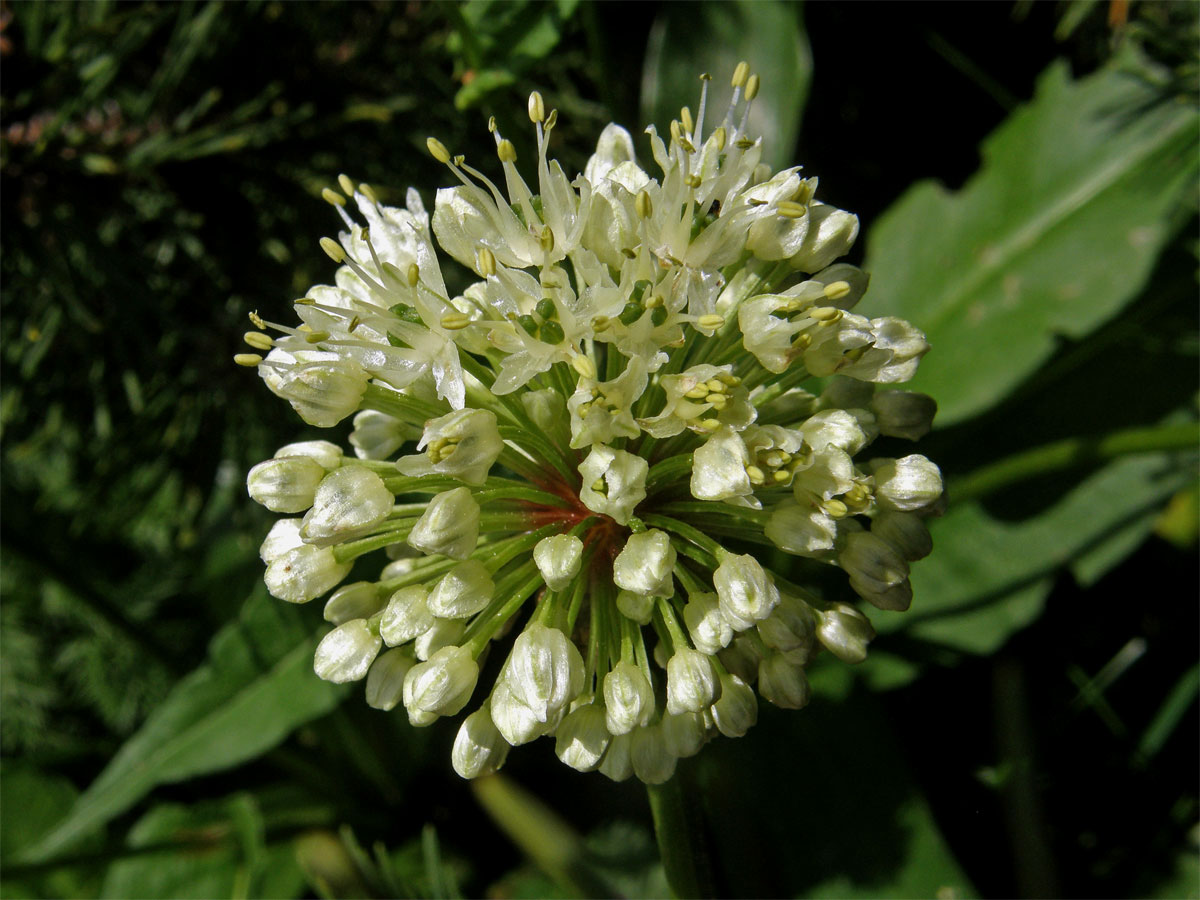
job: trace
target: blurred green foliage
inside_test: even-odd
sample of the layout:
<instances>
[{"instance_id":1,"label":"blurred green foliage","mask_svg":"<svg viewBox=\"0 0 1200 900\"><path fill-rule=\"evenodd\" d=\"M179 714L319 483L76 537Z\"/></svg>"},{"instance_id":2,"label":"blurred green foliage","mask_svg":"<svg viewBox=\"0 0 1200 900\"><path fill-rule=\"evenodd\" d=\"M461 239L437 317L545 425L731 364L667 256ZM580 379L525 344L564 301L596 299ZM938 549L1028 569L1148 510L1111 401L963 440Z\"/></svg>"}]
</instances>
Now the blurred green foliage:
<instances>
[{"instance_id":1,"label":"blurred green foliage","mask_svg":"<svg viewBox=\"0 0 1200 900\"><path fill-rule=\"evenodd\" d=\"M318 195L343 170L393 199L412 183L428 201L445 176L423 150L427 134L476 159L490 156L489 114L528 152L524 96L536 87L561 110L553 152L578 171L605 121L637 126L639 107L661 127L692 94L695 75L747 55L766 81L759 109L779 162L792 161L797 140L824 197L863 216L872 314L903 314L928 331L935 348L920 376L946 415L921 450L940 463L961 499L937 525L935 554L914 572L914 611L877 622L883 633L864 667L818 669L814 707L791 716L764 709L759 727L681 767L709 848L717 890L731 896L1200 895L1197 882L1196 315L1197 6L1171 3L1116 4L812 6L769 4L468 3L15 3L1 7L0 504L0 892L5 896L661 896L666 890L640 788L566 771L539 745L509 764L504 816L450 773L447 728L418 730L313 677L309 661L320 613L267 599L256 550L270 520L244 499L243 472L306 429L232 358L250 310L281 318L292 296L332 275L315 242L338 225ZM573 854L561 872L525 848L533 824Z\"/></svg>"}]
</instances>

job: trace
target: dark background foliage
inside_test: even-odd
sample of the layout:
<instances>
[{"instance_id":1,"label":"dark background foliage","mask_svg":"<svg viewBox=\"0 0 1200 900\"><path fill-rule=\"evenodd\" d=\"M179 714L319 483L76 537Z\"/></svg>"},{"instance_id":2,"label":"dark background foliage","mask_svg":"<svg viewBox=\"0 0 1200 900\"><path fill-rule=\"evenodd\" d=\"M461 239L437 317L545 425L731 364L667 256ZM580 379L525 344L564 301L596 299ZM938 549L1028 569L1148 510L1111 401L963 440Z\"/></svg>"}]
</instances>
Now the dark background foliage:
<instances>
[{"instance_id":1,"label":"dark background foliage","mask_svg":"<svg viewBox=\"0 0 1200 900\"><path fill-rule=\"evenodd\" d=\"M428 202L446 175L423 149L428 134L474 159L490 160L489 114L529 157L523 98L537 88L561 111L554 152L577 172L607 120L634 127L677 87L662 80L675 63L699 72L724 44L761 48L764 91L798 139L779 153L821 177L821 198L859 214L867 236L853 258L883 270L912 243L947 241L946 224L906 203L911 185L933 177L955 192L990 162L979 145L1037 93L1046 68L1064 59L1074 79L1106 75L1133 46L1150 101L1130 116L1196 108L1196 6L1182 3L1104 4L592 4L558 3L9 3L1 6L0 255L0 505L0 755L0 886L5 896L655 895L665 891L641 786L565 770L544 740L511 756L503 785L475 791L449 770L452 723L421 730L317 682L306 662L321 612L265 600L257 548L271 518L244 497L244 471L285 442L318 436L233 361L249 310L287 322L289 301L333 273L316 240L338 228L319 191L344 171L397 202L411 183ZM1197 896L1197 494L1192 432L1197 384L1195 172L1185 164L1178 190L1155 208L1156 239L1137 276L1085 327L1047 330L1054 349L997 396L936 429L923 446L968 501L936 537L946 558L971 561L922 593L905 623L882 635L863 670L821 669L812 708L791 715L767 708L746 739L717 742L681 769L720 892L733 896ZM970 480L989 465L1051 443L1083 439L1069 466L1032 463L997 489ZM1099 265L1110 249L1089 241L1085 212L1045 239L1080 236L1055 264L1065 271ZM1119 458L1088 441L1133 428L1150 437ZM197 728L245 696L248 706L199 743ZM897 311L924 327L918 282ZM767 22L783 21L787 57L774 58ZM565 867L537 852L538 841L572 847ZM1049 561L1030 568L1023 547L1042 545ZM548 825L530 817L540 801L562 818ZM1197 156L1188 143L1159 167Z\"/></svg>"}]
</instances>

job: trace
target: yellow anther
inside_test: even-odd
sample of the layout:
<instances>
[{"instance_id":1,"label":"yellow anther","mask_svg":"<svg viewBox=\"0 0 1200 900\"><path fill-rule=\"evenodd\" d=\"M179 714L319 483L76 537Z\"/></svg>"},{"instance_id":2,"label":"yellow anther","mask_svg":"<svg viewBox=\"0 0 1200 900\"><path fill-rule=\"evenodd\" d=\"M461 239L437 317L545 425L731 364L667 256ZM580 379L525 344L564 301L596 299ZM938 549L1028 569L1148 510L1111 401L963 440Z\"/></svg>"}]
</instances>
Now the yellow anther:
<instances>
[{"instance_id":1,"label":"yellow anther","mask_svg":"<svg viewBox=\"0 0 1200 900\"><path fill-rule=\"evenodd\" d=\"M337 179L340 187L347 197L352 196L354 192L354 186L352 181L346 174L339 174Z\"/></svg>"},{"instance_id":2,"label":"yellow anther","mask_svg":"<svg viewBox=\"0 0 1200 900\"><path fill-rule=\"evenodd\" d=\"M778 484L782 484L788 482L792 477L790 473L785 471L775 471L772 475L773 480Z\"/></svg>"},{"instance_id":3,"label":"yellow anther","mask_svg":"<svg viewBox=\"0 0 1200 900\"><path fill-rule=\"evenodd\" d=\"M734 145L740 149L745 150L752 148L755 145L755 141L747 137L741 137Z\"/></svg>"},{"instance_id":4,"label":"yellow anther","mask_svg":"<svg viewBox=\"0 0 1200 900\"><path fill-rule=\"evenodd\" d=\"M834 518L843 518L850 512L845 503L836 499L831 499L823 502L822 507L827 514Z\"/></svg>"},{"instance_id":5,"label":"yellow anther","mask_svg":"<svg viewBox=\"0 0 1200 900\"><path fill-rule=\"evenodd\" d=\"M687 186L693 189L700 187L702 180L700 176L694 173L691 173L685 177L684 181Z\"/></svg>"},{"instance_id":6,"label":"yellow anther","mask_svg":"<svg viewBox=\"0 0 1200 900\"><path fill-rule=\"evenodd\" d=\"M681 127L678 120L672 120L669 127L670 136L675 143L680 143L682 139Z\"/></svg>"},{"instance_id":7,"label":"yellow anther","mask_svg":"<svg viewBox=\"0 0 1200 900\"><path fill-rule=\"evenodd\" d=\"M807 349L813 342L812 336L806 333L800 333L792 343L792 347L801 350Z\"/></svg>"},{"instance_id":8,"label":"yellow anther","mask_svg":"<svg viewBox=\"0 0 1200 900\"><path fill-rule=\"evenodd\" d=\"M744 95L747 101L752 100L757 96L760 85L760 79L757 73L749 76L747 81Z\"/></svg>"},{"instance_id":9,"label":"yellow anther","mask_svg":"<svg viewBox=\"0 0 1200 900\"><path fill-rule=\"evenodd\" d=\"M694 131L694 121L690 109L685 105L681 110L680 117L684 131L690 136Z\"/></svg>"},{"instance_id":10,"label":"yellow anther","mask_svg":"<svg viewBox=\"0 0 1200 900\"><path fill-rule=\"evenodd\" d=\"M547 131L551 130L556 126L558 115L558 109L552 109L547 116L544 126Z\"/></svg>"},{"instance_id":11,"label":"yellow anther","mask_svg":"<svg viewBox=\"0 0 1200 900\"><path fill-rule=\"evenodd\" d=\"M742 61L736 65L731 82L731 87L740 87L745 84L750 73L748 62Z\"/></svg>"},{"instance_id":12,"label":"yellow anther","mask_svg":"<svg viewBox=\"0 0 1200 900\"><path fill-rule=\"evenodd\" d=\"M698 422L699 427L706 431L713 432L717 430L721 427L720 421L716 419L700 419Z\"/></svg>"},{"instance_id":13,"label":"yellow anther","mask_svg":"<svg viewBox=\"0 0 1200 900\"><path fill-rule=\"evenodd\" d=\"M462 166L465 162L465 155L460 154L453 157L453 162L455 166Z\"/></svg>"},{"instance_id":14,"label":"yellow anther","mask_svg":"<svg viewBox=\"0 0 1200 900\"><path fill-rule=\"evenodd\" d=\"M371 186L365 182L359 184L358 187L359 192L365 196L372 204L379 205L379 201L375 192Z\"/></svg>"},{"instance_id":15,"label":"yellow anther","mask_svg":"<svg viewBox=\"0 0 1200 900\"><path fill-rule=\"evenodd\" d=\"M466 314L456 311L444 314L441 318L440 323L442 327L448 330L460 330L471 324L470 318Z\"/></svg>"},{"instance_id":16,"label":"yellow anther","mask_svg":"<svg viewBox=\"0 0 1200 900\"><path fill-rule=\"evenodd\" d=\"M454 454L457 448L457 444L451 444L444 447L439 451L440 460L444 461Z\"/></svg>"},{"instance_id":17,"label":"yellow anther","mask_svg":"<svg viewBox=\"0 0 1200 900\"><path fill-rule=\"evenodd\" d=\"M307 334L305 339L307 343L314 344L322 342L330 337L330 332L321 330L323 331L312 331Z\"/></svg>"},{"instance_id":18,"label":"yellow anther","mask_svg":"<svg viewBox=\"0 0 1200 900\"><path fill-rule=\"evenodd\" d=\"M727 133L725 127L720 125L713 133L710 139L715 141L715 144L718 152L724 150L727 140Z\"/></svg>"},{"instance_id":19,"label":"yellow anther","mask_svg":"<svg viewBox=\"0 0 1200 900\"><path fill-rule=\"evenodd\" d=\"M589 414L593 406L593 402L583 402L577 409L577 413L580 418L586 418Z\"/></svg>"},{"instance_id":20,"label":"yellow anther","mask_svg":"<svg viewBox=\"0 0 1200 900\"><path fill-rule=\"evenodd\" d=\"M308 297L301 297L292 302L294 306L312 306L316 305L317 301ZM302 325L299 330L303 330L309 326Z\"/></svg>"},{"instance_id":21,"label":"yellow anther","mask_svg":"<svg viewBox=\"0 0 1200 900\"><path fill-rule=\"evenodd\" d=\"M328 203L335 206L341 207L345 206L346 200L344 196L325 186L321 192L322 198Z\"/></svg>"},{"instance_id":22,"label":"yellow anther","mask_svg":"<svg viewBox=\"0 0 1200 900\"><path fill-rule=\"evenodd\" d=\"M724 393L726 389L726 384L715 378L710 380L705 384L709 392L718 393Z\"/></svg>"},{"instance_id":23,"label":"yellow anther","mask_svg":"<svg viewBox=\"0 0 1200 900\"><path fill-rule=\"evenodd\" d=\"M841 298L850 293L851 287L847 281L835 281L825 286L823 293L825 298L829 300L836 300Z\"/></svg>"},{"instance_id":24,"label":"yellow anther","mask_svg":"<svg viewBox=\"0 0 1200 900\"><path fill-rule=\"evenodd\" d=\"M502 139L497 146L497 154L502 163L511 163L517 161L517 154L514 146L510 140L506 139Z\"/></svg>"},{"instance_id":25,"label":"yellow anther","mask_svg":"<svg viewBox=\"0 0 1200 900\"><path fill-rule=\"evenodd\" d=\"M477 270L481 276L486 278L496 275L496 263L494 255L490 249L486 247L481 247L476 253Z\"/></svg>"},{"instance_id":26,"label":"yellow anther","mask_svg":"<svg viewBox=\"0 0 1200 900\"><path fill-rule=\"evenodd\" d=\"M263 357L258 354L246 353L234 355L234 361L237 365L247 367L256 367L263 361Z\"/></svg>"},{"instance_id":27,"label":"yellow anther","mask_svg":"<svg viewBox=\"0 0 1200 900\"><path fill-rule=\"evenodd\" d=\"M843 495L845 502L857 506L864 504L869 499L869 495L866 489L860 484L854 484L852 488Z\"/></svg>"},{"instance_id":28,"label":"yellow anther","mask_svg":"<svg viewBox=\"0 0 1200 900\"><path fill-rule=\"evenodd\" d=\"M597 373L596 367L591 357L582 354L572 357L571 364L574 369L581 377L594 380Z\"/></svg>"},{"instance_id":29,"label":"yellow anther","mask_svg":"<svg viewBox=\"0 0 1200 900\"><path fill-rule=\"evenodd\" d=\"M701 400L708 396L709 391L705 385L701 385L694 388L685 393L684 397L690 399Z\"/></svg>"},{"instance_id":30,"label":"yellow anther","mask_svg":"<svg viewBox=\"0 0 1200 900\"><path fill-rule=\"evenodd\" d=\"M267 328L265 321L260 317L256 311L250 311L248 316L253 325L258 328L263 329Z\"/></svg>"},{"instance_id":31,"label":"yellow anther","mask_svg":"<svg viewBox=\"0 0 1200 900\"><path fill-rule=\"evenodd\" d=\"M450 160L450 156L449 152L443 143L435 137L429 137L427 140L427 148L431 155L440 163L447 164Z\"/></svg>"},{"instance_id":32,"label":"yellow anther","mask_svg":"<svg viewBox=\"0 0 1200 900\"><path fill-rule=\"evenodd\" d=\"M343 262L345 258L345 253L342 247L335 241L328 237L322 237L319 242L322 249L334 262L339 263Z\"/></svg>"},{"instance_id":33,"label":"yellow anther","mask_svg":"<svg viewBox=\"0 0 1200 900\"><path fill-rule=\"evenodd\" d=\"M246 332L243 336L245 343L255 349L264 351L268 350L274 345L274 341L267 335L258 331Z\"/></svg>"},{"instance_id":34,"label":"yellow anther","mask_svg":"<svg viewBox=\"0 0 1200 900\"><path fill-rule=\"evenodd\" d=\"M539 92L535 91L529 95L527 110L530 120L534 123L542 123L545 119L545 114L544 101L542 96Z\"/></svg>"},{"instance_id":35,"label":"yellow anther","mask_svg":"<svg viewBox=\"0 0 1200 900\"><path fill-rule=\"evenodd\" d=\"M819 322L831 322L836 321L842 317L843 311L835 307L816 307L808 311L808 316Z\"/></svg>"},{"instance_id":36,"label":"yellow anther","mask_svg":"<svg viewBox=\"0 0 1200 900\"><path fill-rule=\"evenodd\" d=\"M853 362L860 359L870 347L870 345L863 345L846 351L843 355L843 359L848 362Z\"/></svg>"},{"instance_id":37,"label":"yellow anther","mask_svg":"<svg viewBox=\"0 0 1200 900\"><path fill-rule=\"evenodd\" d=\"M602 477L594 482L591 487L592 490L598 493L606 493L607 486L604 478Z\"/></svg>"},{"instance_id":38,"label":"yellow anther","mask_svg":"<svg viewBox=\"0 0 1200 900\"><path fill-rule=\"evenodd\" d=\"M730 374L722 373L716 377L723 383L729 386L737 386L741 384L742 380L741 377Z\"/></svg>"},{"instance_id":39,"label":"yellow anther","mask_svg":"<svg viewBox=\"0 0 1200 900\"><path fill-rule=\"evenodd\" d=\"M593 318L591 323L593 331L596 333L600 333L608 329L611 323L610 317L601 315Z\"/></svg>"},{"instance_id":40,"label":"yellow anther","mask_svg":"<svg viewBox=\"0 0 1200 900\"><path fill-rule=\"evenodd\" d=\"M496 133L497 125L495 115L489 117L488 124L488 129L489 133Z\"/></svg>"},{"instance_id":41,"label":"yellow anther","mask_svg":"<svg viewBox=\"0 0 1200 900\"><path fill-rule=\"evenodd\" d=\"M761 485L765 483L766 477L762 469L756 466L753 465L746 467L746 472L751 482L756 485Z\"/></svg>"},{"instance_id":42,"label":"yellow anther","mask_svg":"<svg viewBox=\"0 0 1200 900\"><path fill-rule=\"evenodd\" d=\"M414 287L418 284L420 277L420 270L418 265L415 261L408 265L406 276L409 287Z\"/></svg>"},{"instance_id":43,"label":"yellow anther","mask_svg":"<svg viewBox=\"0 0 1200 900\"><path fill-rule=\"evenodd\" d=\"M649 193L643 189L636 195L635 202L635 210L639 217L643 219L647 219L651 217L653 210L652 202Z\"/></svg>"},{"instance_id":44,"label":"yellow anther","mask_svg":"<svg viewBox=\"0 0 1200 900\"><path fill-rule=\"evenodd\" d=\"M355 315L350 321L347 326L347 331L351 333L355 331L357 327L361 324L361 320L359 316Z\"/></svg>"},{"instance_id":45,"label":"yellow anther","mask_svg":"<svg viewBox=\"0 0 1200 900\"><path fill-rule=\"evenodd\" d=\"M704 314L699 317L696 324L702 330L714 331L724 326L725 322L724 317L716 314Z\"/></svg>"},{"instance_id":46,"label":"yellow anther","mask_svg":"<svg viewBox=\"0 0 1200 900\"><path fill-rule=\"evenodd\" d=\"M544 253L549 253L554 249L555 241L553 232L549 225L543 226L539 238L539 243Z\"/></svg>"},{"instance_id":47,"label":"yellow anther","mask_svg":"<svg viewBox=\"0 0 1200 900\"><path fill-rule=\"evenodd\" d=\"M710 403L716 410L720 411L727 403L729 398L726 395L717 393L710 393L705 398L705 402Z\"/></svg>"},{"instance_id":48,"label":"yellow anther","mask_svg":"<svg viewBox=\"0 0 1200 900\"><path fill-rule=\"evenodd\" d=\"M777 202L777 211L779 215L788 218L802 218L808 211L808 207L795 201L787 200Z\"/></svg>"}]
</instances>

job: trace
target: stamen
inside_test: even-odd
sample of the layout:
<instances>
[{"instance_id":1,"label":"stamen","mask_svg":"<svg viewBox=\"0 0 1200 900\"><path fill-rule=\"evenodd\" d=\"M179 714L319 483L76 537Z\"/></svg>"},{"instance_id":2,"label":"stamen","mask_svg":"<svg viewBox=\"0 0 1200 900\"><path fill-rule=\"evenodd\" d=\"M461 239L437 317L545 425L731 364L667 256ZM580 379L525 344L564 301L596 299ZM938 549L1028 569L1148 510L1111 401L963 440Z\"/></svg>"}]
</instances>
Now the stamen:
<instances>
[{"instance_id":1,"label":"stamen","mask_svg":"<svg viewBox=\"0 0 1200 900\"><path fill-rule=\"evenodd\" d=\"M434 137L429 137L427 140L427 148L431 155L440 163L447 164L451 161L449 152L443 143Z\"/></svg>"},{"instance_id":2,"label":"stamen","mask_svg":"<svg viewBox=\"0 0 1200 900\"><path fill-rule=\"evenodd\" d=\"M322 198L328 203L336 207L344 207L346 203L346 198L326 186L321 192Z\"/></svg>"},{"instance_id":3,"label":"stamen","mask_svg":"<svg viewBox=\"0 0 1200 900\"><path fill-rule=\"evenodd\" d=\"M470 318L463 313L457 311L444 314L440 321L441 326L448 330L460 330L471 324Z\"/></svg>"},{"instance_id":4,"label":"stamen","mask_svg":"<svg viewBox=\"0 0 1200 900\"><path fill-rule=\"evenodd\" d=\"M335 241L328 237L322 237L319 243L323 251L336 263L341 263L345 261L346 255L342 247Z\"/></svg>"},{"instance_id":5,"label":"stamen","mask_svg":"<svg viewBox=\"0 0 1200 900\"><path fill-rule=\"evenodd\" d=\"M735 88L740 88L745 84L750 73L749 66L746 61L740 61L735 68L730 85Z\"/></svg>"},{"instance_id":6,"label":"stamen","mask_svg":"<svg viewBox=\"0 0 1200 900\"><path fill-rule=\"evenodd\" d=\"M701 329L710 331L714 331L723 327L725 323L724 317L716 314L704 314L699 317L696 324Z\"/></svg>"},{"instance_id":7,"label":"stamen","mask_svg":"<svg viewBox=\"0 0 1200 900\"><path fill-rule=\"evenodd\" d=\"M353 196L354 192L354 188L352 180L346 174L339 174L338 179L338 184L347 197Z\"/></svg>"},{"instance_id":8,"label":"stamen","mask_svg":"<svg viewBox=\"0 0 1200 900\"><path fill-rule=\"evenodd\" d=\"M596 367L590 356L580 354L572 357L571 364L575 371L582 377L591 380L595 380L597 373Z\"/></svg>"},{"instance_id":9,"label":"stamen","mask_svg":"<svg viewBox=\"0 0 1200 900\"><path fill-rule=\"evenodd\" d=\"M246 332L243 336L245 343L255 349L265 351L271 349L274 345L274 341L270 336L258 331Z\"/></svg>"},{"instance_id":10,"label":"stamen","mask_svg":"<svg viewBox=\"0 0 1200 900\"><path fill-rule=\"evenodd\" d=\"M643 189L637 195L635 199L635 210L641 219L648 219L652 216L653 208L651 198L647 191Z\"/></svg>"},{"instance_id":11,"label":"stamen","mask_svg":"<svg viewBox=\"0 0 1200 900\"><path fill-rule=\"evenodd\" d=\"M263 362L263 357L258 354L244 353L242 354L236 354L233 359L237 365L247 367L256 367Z\"/></svg>"},{"instance_id":12,"label":"stamen","mask_svg":"<svg viewBox=\"0 0 1200 900\"><path fill-rule=\"evenodd\" d=\"M494 276L497 270L494 255L490 249L486 247L481 247L476 253L477 271L482 277L487 278Z\"/></svg>"},{"instance_id":13,"label":"stamen","mask_svg":"<svg viewBox=\"0 0 1200 900\"><path fill-rule=\"evenodd\" d=\"M844 281L836 281L825 286L823 293L825 298L831 300L836 300L841 298L850 293L851 288L848 282Z\"/></svg>"},{"instance_id":14,"label":"stamen","mask_svg":"<svg viewBox=\"0 0 1200 900\"><path fill-rule=\"evenodd\" d=\"M808 212L808 208L804 205L790 200L785 200L777 202L777 211L779 215L786 218L797 219L802 217Z\"/></svg>"},{"instance_id":15,"label":"stamen","mask_svg":"<svg viewBox=\"0 0 1200 900\"><path fill-rule=\"evenodd\" d=\"M528 101L527 109L530 120L535 124L539 124L545 121L545 115L544 100L539 92L535 91L530 94Z\"/></svg>"}]
</instances>

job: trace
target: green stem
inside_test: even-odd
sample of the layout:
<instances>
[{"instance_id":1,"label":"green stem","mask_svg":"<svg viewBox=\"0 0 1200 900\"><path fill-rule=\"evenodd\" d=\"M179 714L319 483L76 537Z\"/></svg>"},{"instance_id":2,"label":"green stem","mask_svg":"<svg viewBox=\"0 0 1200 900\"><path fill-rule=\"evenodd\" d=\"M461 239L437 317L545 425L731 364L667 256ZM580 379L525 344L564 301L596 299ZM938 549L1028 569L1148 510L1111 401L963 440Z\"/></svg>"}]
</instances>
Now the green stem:
<instances>
[{"instance_id":1,"label":"green stem","mask_svg":"<svg viewBox=\"0 0 1200 900\"><path fill-rule=\"evenodd\" d=\"M953 502L979 499L1010 485L1041 475L1114 459L1125 455L1174 450L1194 450L1200 447L1200 424L1187 423L1121 430L1101 437L1074 437L1044 445L1004 458L951 481L947 493Z\"/></svg>"},{"instance_id":2,"label":"green stem","mask_svg":"<svg viewBox=\"0 0 1200 900\"><path fill-rule=\"evenodd\" d=\"M647 494L651 494L661 485L665 484L669 485L681 476L691 472L693 464L693 454L689 452L664 459L656 463L650 468L646 480L646 486Z\"/></svg>"},{"instance_id":3,"label":"green stem","mask_svg":"<svg viewBox=\"0 0 1200 900\"><path fill-rule=\"evenodd\" d=\"M663 785L646 785L658 845L667 881L673 897L680 898L714 897L710 863L700 835L691 822L682 783L682 773L678 773Z\"/></svg>"}]
</instances>

